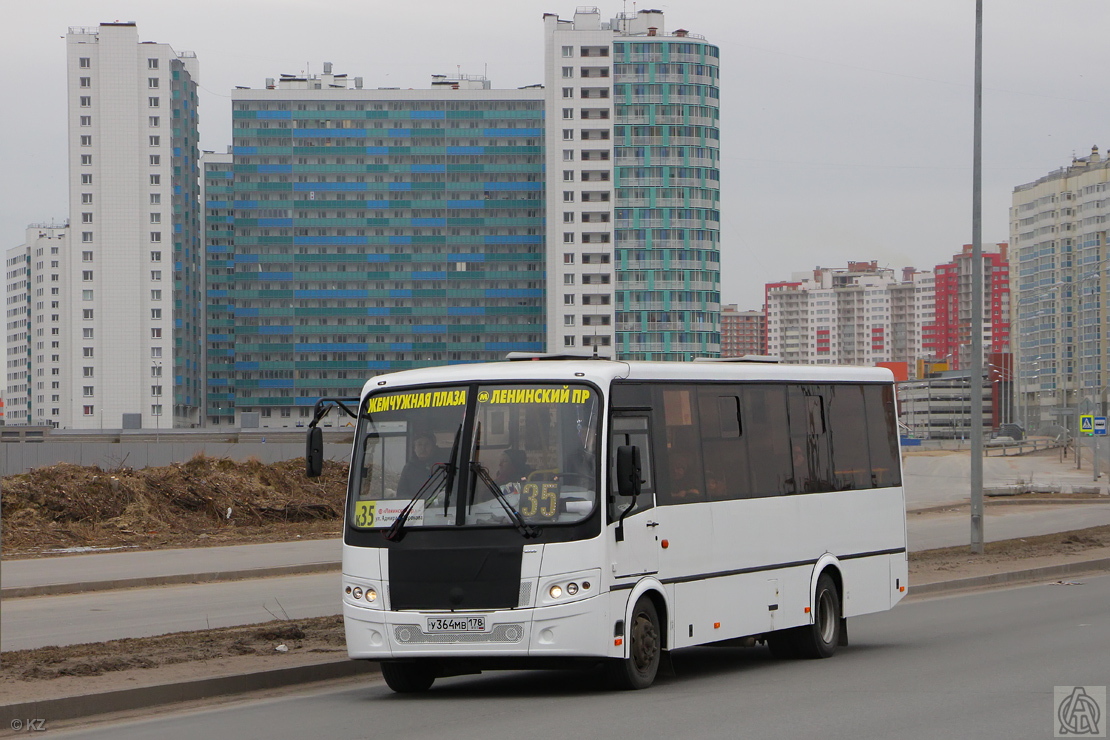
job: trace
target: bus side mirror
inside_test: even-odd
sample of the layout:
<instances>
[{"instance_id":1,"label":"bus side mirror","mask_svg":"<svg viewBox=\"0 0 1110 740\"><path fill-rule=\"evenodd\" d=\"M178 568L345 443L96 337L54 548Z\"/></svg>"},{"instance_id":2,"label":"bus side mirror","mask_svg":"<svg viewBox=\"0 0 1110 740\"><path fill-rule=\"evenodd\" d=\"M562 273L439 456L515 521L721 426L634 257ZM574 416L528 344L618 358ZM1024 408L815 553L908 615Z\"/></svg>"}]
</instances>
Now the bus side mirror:
<instances>
[{"instance_id":1,"label":"bus side mirror","mask_svg":"<svg viewBox=\"0 0 1110 740\"><path fill-rule=\"evenodd\" d=\"M631 497L638 496L641 490L641 463L639 447L632 445L621 445L616 449L616 467L617 491L620 496Z\"/></svg>"},{"instance_id":2,"label":"bus side mirror","mask_svg":"<svg viewBox=\"0 0 1110 740\"><path fill-rule=\"evenodd\" d=\"M318 427L311 427L308 431L306 449L306 473L307 477L318 477L322 475L323 461L323 443L322 430Z\"/></svg>"}]
</instances>

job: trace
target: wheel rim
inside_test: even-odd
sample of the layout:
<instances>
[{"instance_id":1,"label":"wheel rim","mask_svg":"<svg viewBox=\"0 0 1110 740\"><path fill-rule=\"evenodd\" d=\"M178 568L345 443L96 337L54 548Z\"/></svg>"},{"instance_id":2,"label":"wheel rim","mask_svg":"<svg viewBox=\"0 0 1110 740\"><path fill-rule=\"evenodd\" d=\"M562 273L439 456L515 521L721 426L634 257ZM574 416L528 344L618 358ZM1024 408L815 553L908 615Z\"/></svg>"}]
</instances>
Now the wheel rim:
<instances>
[{"instance_id":1,"label":"wheel rim","mask_svg":"<svg viewBox=\"0 0 1110 740\"><path fill-rule=\"evenodd\" d=\"M631 651L631 657L638 672L647 673L653 665L658 648L658 636L654 625L650 619L645 613L641 612L636 616L633 627Z\"/></svg>"},{"instance_id":2,"label":"wheel rim","mask_svg":"<svg viewBox=\"0 0 1110 740\"><path fill-rule=\"evenodd\" d=\"M823 590L820 594L817 606L817 619L819 634L822 641L826 644L831 644L834 638L836 627L836 616L834 612L832 594L827 590Z\"/></svg>"}]
</instances>

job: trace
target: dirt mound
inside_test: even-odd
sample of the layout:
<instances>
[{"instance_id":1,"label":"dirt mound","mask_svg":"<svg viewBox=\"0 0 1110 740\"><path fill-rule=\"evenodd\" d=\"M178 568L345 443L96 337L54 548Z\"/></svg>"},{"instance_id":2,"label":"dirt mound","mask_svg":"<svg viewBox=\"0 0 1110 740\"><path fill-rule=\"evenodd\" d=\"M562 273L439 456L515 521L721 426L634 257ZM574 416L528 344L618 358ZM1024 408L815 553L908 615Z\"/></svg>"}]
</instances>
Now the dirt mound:
<instances>
[{"instance_id":1,"label":"dirt mound","mask_svg":"<svg viewBox=\"0 0 1110 740\"><path fill-rule=\"evenodd\" d=\"M348 466L328 461L320 478L306 478L300 459L266 465L256 461L239 462L199 455L187 462L139 470L124 468L111 471L62 463L2 479L3 554L37 553L73 547L161 547L184 543L195 545L206 539L224 545L226 540L249 541L256 539L293 538L302 530L310 536L322 528L334 533L342 517Z\"/></svg>"}]
</instances>

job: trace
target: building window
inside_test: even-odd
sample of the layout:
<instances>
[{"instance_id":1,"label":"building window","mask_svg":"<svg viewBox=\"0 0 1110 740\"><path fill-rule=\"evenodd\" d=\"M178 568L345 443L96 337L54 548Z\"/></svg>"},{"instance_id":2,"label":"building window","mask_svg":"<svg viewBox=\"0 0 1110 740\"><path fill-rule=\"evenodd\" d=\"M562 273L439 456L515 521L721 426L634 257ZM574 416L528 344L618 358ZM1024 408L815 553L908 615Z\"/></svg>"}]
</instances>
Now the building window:
<instances>
[{"instance_id":1,"label":"building window","mask_svg":"<svg viewBox=\"0 0 1110 740\"><path fill-rule=\"evenodd\" d=\"M82 242L88 243L93 241L93 232L88 231L84 231L82 234Z\"/></svg>"},{"instance_id":2,"label":"building window","mask_svg":"<svg viewBox=\"0 0 1110 740\"><path fill-rule=\"evenodd\" d=\"M82 204L91 204L93 201L93 193L82 193L81 196L82 200Z\"/></svg>"},{"instance_id":3,"label":"building window","mask_svg":"<svg viewBox=\"0 0 1110 740\"><path fill-rule=\"evenodd\" d=\"M159 364L151 367L151 377L155 377L158 378L162 377L162 368Z\"/></svg>"},{"instance_id":4,"label":"building window","mask_svg":"<svg viewBox=\"0 0 1110 740\"><path fill-rule=\"evenodd\" d=\"M150 224L161 224L161 213L149 213Z\"/></svg>"},{"instance_id":5,"label":"building window","mask_svg":"<svg viewBox=\"0 0 1110 740\"><path fill-rule=\"evenodd\" d=\"M93 270L83 270L82 273L82 281L89 282L93 280Z\"/></svg>"},{"instance_id":6,"label":"building window","mask_svg":"<svg viewBox=\"0 0 1110 740\"><path fill-rule=\"evenodd\" d=\"M92 135L80 135L80 145L84 147L88 147L92 146Z\"/></svg>"},{"instance_id":7,"label":"building window","mask_svg":"<svg viewBox=\"0 0 1110 740\"><path fill-rule=\"evenodd\" d=\"M148 97L148 103L149 107L154 108L160 106L160 99L157 97Z\"/></svg>"},{"instance_id":8,"label":"building window","mask_svg":"<svg viewBox=\"0 0 1110 740\"><path fill-rule=\"evenodd\" d=\"M569 273L564 275L564 285L575 285L575 275Z\"/></svg>"},{"instance_id":9,"label":"building window","mask_svg":"<svg viewBox=\"0 0 1110 740\"><path fill-rule=\"evenodd\" d=\"M574 140L574 129L562 129L562 137L564 141L569 141Z\"/></svg>"},{"instance_id":10,"label":"building window","mask_svg":"<svg viewBox=\"0 0 1110 740\"><path fill-rule=\"evenodd\" d=\"M160 86L159 82L159 78L148 78L148 89L158 89Z\"/></svg>"},{"instance_id":11,"label":"building window","mask_svg":"<svg viewBox=\"0 0 1110 740\"><path fill-rule=\"evenodd\" d=\"M161 232L150 232L150 241L153 243L161 242Z\"/></svg>"},{"instance_id":12,"label":"building window","mask_svg":"<svg viewBox=\"0 0 1110 740\"><path fill-rule=\"evenodd\" d=\"M87 57L80 57L79 60L79 68L91 68L91 58Z\"/></svg>"},{"instance_id":13,"label":"building window","mask_svg":"<svg viewBox=\"0 0 1110 740\"><path fill-rule=\"evenodd\" d=\"M150 193L150 204L155 205L159 205L161 202L160 198L161 194L159 193Z\"/></svg>"},{"instance_id":14,"label":"building window","mask_svg":"<svg viewBox=\"0 0 1110 740\"><path fill-rule=\"evenodd\" d=\"M574 98L574 88L564 87L562 90L562 97L565 99L570 98Z\"/></svg>"},{"instance_id":15,"label":"building window","mask_svg":"<svg viewBox=\"0 0 1110 740\"><path fill-rule=\"evenodd\" d=\"M162 329L159 327L152 327L151 330L151 339L158 339L162 338Z\"/></svg>"},{"instance_id":16,"label":"building window","mask_svg":"<svg viewBox=\"0 0 1110 740\"><path fill-rule=\"evenodd\" d=\"M151 308L151 320L161 320L162 316L162 308Z\"/></svg>"},{"instance_id":17,"label":"building window","mask_svg":"<svg viewBox=\"0 0 1110 740\"><path fill-rule=\"evenodd\" d=\"M82 251L82 262L93 262L93 251Z\"/></svg>"},{"instance_id":18,"label":"building window","mask_svg":"<svg viewBox=\"0 0 1110 740\"><path fill-rule=\"evenodd\" d=\"M86 358L90 358L94 357L94 347L83 347L83 356Z\"/></svg>"},{"instance_id":19,"label":"building window","mask_svg":"<svg viewBox=\"0 0 1110 740\"><path fill-rule=\"evenodd\" d=\"M95 412L93 405L83 405L83 412L85 416L93 416Z\"/></svg>"},{"instance_id":20,"label":"building window","mask_svg":"<svg viewBox=\"0 0 1110 740\"><path fill-rule=\"evenodd\" d=\"M94 329L90 327L84 327L83 330L83 339L94 339Z\"/></svg>"},{"instance_id":21,"label":"building window","mask_svg":"<svg viewBox=\"0 0 1110 740\"><path fill-rule=\"evenodd\" d=\"M563 78L574 78L574 67L561 67L561 73Z\"/></svg>"},{"instance_id":22,"label":"building window","mask_svg":"<svg viewBox=\"0 0 1110 740\"><path fill-rule=\"evenodd\" d=\"M575 200L575 193L572 191L563 191L563 203L573 203Z\"/></svg>"},{"instance_id":23,"label":"building window","mask_svg":"<svg viewBox=\"0 0 1110 740\"><path fill-rule=\"evenodd\" d=\"M89 289L87 290L82 290L82 300L87 301L92 301L94 297L93 290Z\"/></svg>"},{"instance_id":24,"label":"building window","mask_svg":"<svg viewBox=\"0 0 1110 740\"><path fill-rule=\"evenodd\" d=\"M159 69L159 58L148 58L148 69Z\"/></svg>"},{"instance_id":25,"label":"building window","mask_svg":"<svg viewBox=\"0 0 1110 740\"><path fill-rule=\"evenodd\" d=\"M564 346L569 347L575 347L575 336L564 336Z\"/></svg>"},{"instance_id":26,"label":"building window","mask_svg":"<svg viewBox=\"0 0 1110 740\"><path fill-rule=\"evenodd\" d=\"M576 322L576 317L573 315L564 315L564 326L575 326Z\"/></svg>"},{"instance_id":27,"label":"building window","mask_svg":"<svg viewBox=\"0 0 1110 740\"><path fill-rule=\"evenodd\" d=\"M150 135L149 138L149 146L156 147L160 146L160 136L156 135Z\"/></svg>"},{"instance_id":28,"label":"building window","mask_svg":"<svg viewBox=\"0 0 1110 740\"><path fill-rule=\"evenodd\" d=\"M162 385L151 385L151 396L158 397L162 396Z\"/></svg>"},{"instance_id":29,"label":"building window","mask_svg":"<svg viewBox=\"0 0 1110 740\"><path fill-rule=\"evenodd\" d=\"M162 273L161 270L152 270L150 274L152 281L161 281L162 277Z\"/></svg>"},{"instance_id":30,"label":"building window","mask_svg":"<svg viewBox=\"0 0 1110 740\"><path fill-rule=\"evenodd\" d=\"M562 111L562 118L565 120L569 120L574 118L574 108L563 108Z\"/></svg>"},{"instance_id":31,"label":"building window","mask_svg":"<svg viewBox=\"0 0 1110 740\"><path fill-rule=\"evenodd\" d=\"M83 309L83 320L92 320L94 317L94 309Z\"/></svg>"},{"instance_id":32,"label":"building window","mask_svg":"<svg viewBox=\"0 0 1110 740\"><path fill-rule=\"evenodd\" d=\"M575 179L575 174L573 170L564 170L562 173L562 178L564 182L573 182Z\"/></svg>"},{"instance_id":33,"label":"building window","mask_svg":"<svg viewBox=\"0 0 1110 740\"><path fill-rule=\"evenodd\" d=\"M160 155L154 154L149 156L149 162L151 166L156 166L160 165Z\"/></svg>"},{"instance_id":34,"label":"building window","mask_svg":"<svg viewBox=\"0 0 1110 740\"><path fill-rule=\"evenodd\" d=\"M162 347L151 347L151 358L162 358Z\"/></svg>"},{"instance_id":35,"label":"building window","mask_svg":"<svg viewBox=\"0 0 1110 740\"><path fill-rule=\"evenodd\" d=\"M572 294L565 294L564 297L564 305L575 305L575 296Z\"/></svg>"},{"instance_id":36,"label":"building window","mask_svg":"<svg viewBox=\"0 0 1110 740\"><path fill-rule=\"evenodd\" d=\"M82 215L82 222L87 224L93 222L93 214L90 212L82 212L81 217Z\"/></svg>"},{"instance_id":37,"label":"building window","mask_svg":"<svg viewBox=\"0 0 1110 740\"><path fill-rule=\"evenodd\" d=\"M79 86L82 88L91 88L91 77L79 77Z\"/></svg>"},{"instance_id":38,"label":"building window","mask_svg":"<svg viewBox=\"0 0 1110 740\"><path fill-rule=\"evenodd\" d=\"M563 232L563 244L573 244L575 241L575 234L572 232Z\"/></svg>"},{"instance_id":39,"label":"building window","mask_svg":"<svg viewBox=\"0 0 1110 740\"><path fill-rule=\"evenodd\" d=\"M79 96L79 106L83 108L87 108L91 107L91 96Z\"/></svg>"},{"instance_id":40,"label":"building window","mask_svg":"<svg viewBox=\"0 0 1110 740\"><path fill-rule=\"evenodd\" d=\"M561 53L562 57L567 58L573 57L573 46L561 46Z\"/></svg>"},{"instance_id":41,"label":"building window","mask_svg":"<svg viewBox=\"0 0 1110 740\"><path fill-rule=\"evenodd\" d=\"M574 223L575 219L575 213L571 211L563 212L563 223Z\"/></svg>"},{"instance_id":42,"label":"building window","mask_svg":"<svg viewBox=\"0 0 1110 740\"><path fill-rule=\"evenodd\" d=\"M149 178L150 185L155 186L160 185L160 174L151 174Z\"/></svg>"},{"instance_id":43,"label":"building window","mask_svg":"<svg viewBox=\"0 0 1110 740\"><path fill-rule=\"evenodd\" d=\"M92 165L92 154L81 154L80 157L80 164L84 166Z\"/></svg>"},{"instance_id":44,"label":"building window","mask_svg":"<svg viewBox=\"0 0 1110 740\"><path fill-rule=\"evenodd\" d=\"M149 116L148 121L148 125L151 127L160 127L160 116Z\"/></svg>"},{"instance_id":45,"label":"building window","mask_svg":"<svg viewBox=\"0 0 1110 740\"><path fill-rule=\"evenodd\" d=\"M82 115L79 120L80 122L80 126L85 127L90 127L92 124L92 117L87 115Z\"/></svg>"},{"instance_id":46,"label":"building window","mask_svg":"<svg viewBox=\"0 0 1110 740\"><path fill-rule=\"evenodd\" d=\"M86 173L81 175L81 185L92 185L92 173ZM89 163L91 164L91 158ZM86 164L83 161L82 164Z\"/></svg>"},{"instance_id":47,"label":"building window","mask_svg":"<svg viewBox=\"0 0 1110 740\"><path fill-rule=\"evenodd\" d=\"M152 416L159 417L162 415L162 408L163 408L161 404L156 404L151 406L151 412Z\"/></svg>"},{"instance_id":48,"label":"building window","mask_svg":"<svg viewBox=\"0 0 1110 740\"><path fill-rule=\"evenodd\" d=\"M93 397L94 393L94 386L83 386L83 397Z\"/></svg>"},{"instance_id":49,"label":"building window","mask_svg":"<svg viewBox=\"0 0 1110 740\"><path fill-rule=\"evenodd\" d=\"M563 260L564 264L573 265L575 262L575 255L572 253L565 253L563 256Z\"/></svg>"},{"instance_id":50,"label":"building window","mask_svg":"<svg viewBox=\"0 0 1110 740\"><path fill-rule=\"evenodd\" d=\"M562 150L563 157L563 161L574 161L574 150Z\"/></svg>"},{"instance_id":51,"label":"building window","mask_svg":"<svg viewBox=\"0 0 1110 740\"><path fill-rule=\"evenodd\" d=\"M159 288L155 290L151 290L151 294L150 296L152 301L160 301L162 298L162 292Z\"/></svg>"},{"instance_id":52,"label":"building window","mask_svg":"<svg viewBox=\"0 0 1110 740\"><path fill-rule=\"evenodd\" d=\"M161 251L150 251L150 258L152 262L160 262L162 255Z\"/></svg>"}]
</instances>

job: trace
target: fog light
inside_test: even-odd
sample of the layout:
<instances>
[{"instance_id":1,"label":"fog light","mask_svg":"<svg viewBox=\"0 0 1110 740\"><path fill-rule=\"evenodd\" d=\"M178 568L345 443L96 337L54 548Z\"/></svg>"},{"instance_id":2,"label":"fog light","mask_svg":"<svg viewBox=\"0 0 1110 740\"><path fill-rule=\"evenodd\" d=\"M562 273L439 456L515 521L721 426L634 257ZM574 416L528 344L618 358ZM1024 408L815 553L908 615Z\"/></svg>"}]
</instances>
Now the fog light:
<instances>
[{"instance_id":1,"label":"fog light","mask_svg":"<svg viewBox=\"0 0 1110 740\"><path fill-rule=\"evenodd\" d=\"M561 597L562 593L562 588L558 585L552 585L549 590L549 594L553 599L557 599Z\"/></svg>"},{"instance_id":2,"label":"fog light","mask_svg":"<svg viewBox=\"0 0 1110 740\"><path fill-rule=\"evenodd\" d=\"M578 592L579 588L577 584L572 582L567 585L567 594L573 596Z\"/></svg>"},{"instance_id":3,"label":"fog light","mask_svg":"<svg viewBox=\"0 0 1110 740\"><path fill-rule=\"evenodd\" d=\"M358 587L354 587L351 594L355 600L362 598L363 593L362 588Z\"/></svg>"},{"instance_id":4,"label":"fog light","mask_svg":"<svg viewBox=\"0 0 1110 740\"><path fill-rule=\"evenodd\" d=\"M352 593L352 588L349 586L348 585L345 589L345 593L349 595Z\"/></svg>"},{"instance_id":5,"label":"fog light","mask_svg":"<svg viewBox=\"0 0 1110 740\"><path fill-rule=\"evenodd\" d=\"M590 582L586 581L584 581L582 585L582 589L585 590L589 590L591 586Z\"/></svg>"},{"instance_id":6,"label":"fog light","mask_svg":"<svg viewBox=\"0 0 1110 740\"><path fill-rule=\"evenodd\" d=\"M369 602L374 602L377 598L377 594L375 589L371 587L368 587L365 592L365 599Z\"/></svg>"}]
</instances>

